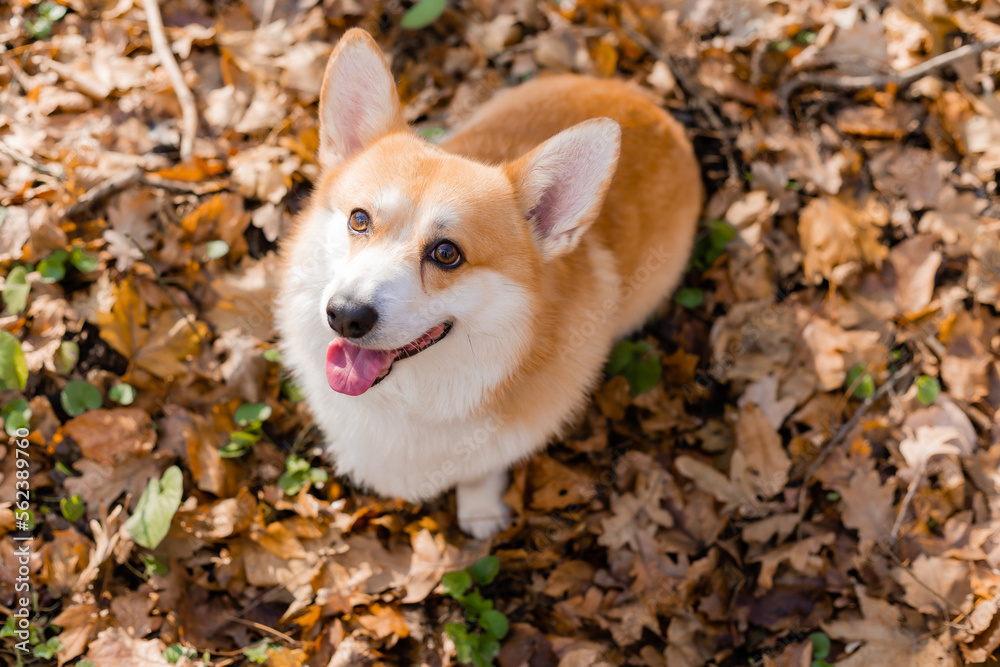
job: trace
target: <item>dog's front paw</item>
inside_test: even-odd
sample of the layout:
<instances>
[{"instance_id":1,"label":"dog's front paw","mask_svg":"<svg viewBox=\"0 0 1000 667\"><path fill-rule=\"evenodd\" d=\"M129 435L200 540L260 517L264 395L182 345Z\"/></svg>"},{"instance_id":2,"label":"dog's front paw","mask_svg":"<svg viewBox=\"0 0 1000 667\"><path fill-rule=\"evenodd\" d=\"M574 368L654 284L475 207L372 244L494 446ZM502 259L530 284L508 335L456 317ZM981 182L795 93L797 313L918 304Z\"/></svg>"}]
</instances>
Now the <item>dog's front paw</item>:
<instances>
[{"instance_id":1,"label":"dog's front paw","mask_svg":"<svg viewBox=\"0 0 1000 667\"><path fill-rule=\"evenodd\" d=\"M458 484L456 491L457 511L459 525L462 530L478 539L488 539L504 529L510 524L511 514L510 508L501 500L507 485L507 472L503 471L485 477L475 482Z\"/></svg>"}]
</instances>

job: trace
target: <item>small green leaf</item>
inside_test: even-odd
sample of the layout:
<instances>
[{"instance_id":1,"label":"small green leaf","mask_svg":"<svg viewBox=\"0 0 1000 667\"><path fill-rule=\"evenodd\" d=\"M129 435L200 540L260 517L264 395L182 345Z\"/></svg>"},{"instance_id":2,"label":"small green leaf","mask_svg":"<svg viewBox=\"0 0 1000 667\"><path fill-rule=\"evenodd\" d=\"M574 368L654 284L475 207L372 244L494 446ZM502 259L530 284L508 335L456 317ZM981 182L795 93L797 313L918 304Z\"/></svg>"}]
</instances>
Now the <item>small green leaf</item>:
<instances>
[{"instance_id":1,"label":"small green leaf","mask_svg":"<svg viewBox=\"0 0 1000 667\"><path fill-rule=\"evenodd\" d=\"M282 489L286 495L294 496L300 492L304 487L309 478L301 473L290 473L286 471L278 478L278 484Z\"/></svg>"},{"instance_id":2,"label":"small green leaf","mask_svg":"<svg viewBox=\"0 0 1000 667\"><path fill-rule=\"evenodd\" d=\"M281 359L281 351L277 348L270 348L265 350L263 354L263 358L267 361L274 363L280 363Z\"/></svg>"},{"instance_id":3,"label":"small green leaf","mask_svg":"<svg viewBox=\"0 0 1000 667\"><path fill-rule=\"evenodd\" d=\"M246 648L243 653L248 660L255 663L260 664L266 663L269 657L268 650L278 648L276 645L271 644L265 640L254 645Z\"/></svg>"},{"instance_id":4,"label":"small green leaf","mask_svg":"<svg viewBox=\"0 0 1000 667\"><path fill-rule=\"evenodd\" d=\"M480 616L479 621L479 625L497 639L501 639L506 636L509 628L508 620L504 614L494 609L483 611Z\"/></svg>"},{"instance_id":5,"label":"small green leaf","mask_svg":"<svg viewBox=\"0 0 1000 667\"><path fill-rule=\"evenodd\" d=\"M875 391L874 379L871 374L866 372L866 366L861 363L857 363L847 372L846 385L847 390L853 387L853 394L856 398L863 399L871 397Z\"/></svg>"},{"instance_id":6,"label":"small green leaf","mask_svg":"<svg viewBox=\"0 0 1000 667\"><path fill-rule=\"evenodd\" d=\"M703 291L698 288L682 288L677 290L674 299L677 303L689 309L694 309L698 307L703 303L704 299Z\"/></svg>"},{"instance_id":7,"label":"small green leaf","mask_svg":"<svg viewBox=\"0 0 1000 667\"><path fill-rule=\"evenodd\" d=\"M662 375L662 366L660 358L658 354L652 353L641 359L631 373L626 373L625 377L629 384L632 396L636 396L652 389L659 383Z\"/></svg>"},{"instance_id":8,"label":"small green leaf","mask_svg":"<svg viewBox=\"0 0 1000 667\"><path fill-rule=\"evenodd\" d=\"M813 648L813 658L820 660L824 659L829 655L831 647L831 640L825 633L819 632L809 634L808 638L812 640Z\"/></svg>"},{"instance_id":9,"label":"small green leaf","mask_svg":"<svg viewBox=\"0 0 1000 667\"><path fill-rule=\"evenodd\" d=\"M479 664L485 667L491 667L493 663L493 659L500 653L500 644L499 639L489 634L481 636L478 651L480 660Z\"/></svg>"},{"instance_id":10,"label":"small green leaf","mask_svg":"<svg viewBox=\"0 0 1000 667\"><path fill-rule=\"evenodd\" d=\"M57 652L63 648L62 642L56 637L52 637L46 641L35 646L32 652L32 654L36 657L44 659L50 659L54 658Z\"/></svg>"},{"instance_id":11,"label":"small green leaf","mask_svg":"<svg viewBox=\"0 0 1000 667\"><path fill-rule=\"evenodd\" d=\"M468 631L465 623L459 622L451 622L445 625L445 631L447 636L457 643L461 640L468 637Z\"/></svg>"},{"instance_id":12,"label":"small green leaf","mask_svg":"<svg viewBox=\"0 0 1000 667\"><path fill-rule=\"evenodd\" d=\"M399 25L404 29L415 30L428 26L438 19L446 7L446 0L418 0L416 4L405 13Z\"/></svg>"},{"instance_id":13,"label":"small green leaf","mask_svg":"<svg viewBox=\"0 0 1000 667\"><path fill-rule=\"evenodd\" d=\"M211 240L206 245L206 256L210 259L218 259L225 256L229 252L230 248L229 244L222 240Z\"/></svg>"},{"instance_id":14,"label":"small green leaf","mask_svg":"<svg viewBox=\"0 0 1000 667\"><path fill-rule=\"evenodd\" d=\"M941 388L938 379L927 375L921 375L916 381L918 393L917 392L918 399L923 406L930 406L935 402L940 393Z\"/></svg>"},{"instance_id":15,"label":"small green leaf","mask_svg":"<svg viewBox=\"0 0 1000 667\"><path fill-rule=\"evenodd\" d=\"M183 491L183 475L179 467L171 466L164 473L161 479L152 478L138 501L134 514L127 520L125 526L132 535L136 543L149 549L155 549L167 535L173 518L181 502Z\"/></svg>"},{"instance_id":16,"label":"small green leaf","mask_svg":"<svg viewBox=\"0 0 1000 667\"><path fill-rule=\"evenodd\" d=\"M58 373L68 375L76 366L79 361L80 353L80 349L79 344L73 341L63 340L60 344L55 360L55 367Z\"/></svg>"},{"instance_id":17,"label":"small green leaf","mask_svg":"<svg viewBox=\"0 0 1000 667\"><path fill-rule=\"evenodd\" d=\"M99 409L103 403L103 399L100 390L92 384L85 381L74 380L69 382L60 394L60 402L65 412L73 418L89 410Z\"/></svg>"},{"instance_id":18,"label":"small green leaf","mask_svg":"<svg viewBox=\"0 0 1000 667\"><path fill-rule=\"evenodd\" d=\"M12 314L19 314L26 306L28 297L30 290L30 285L27 281L26 277L28 273L28 268L22 265L18 265L10 270L5 280L3 292L3 299L7 309Z\"/></svg>"},{"instance_id":19,"label":"small green leaf","mask_svg":"<svg viewBox=\"0 0 1000 667\"><path fill-rule=\"evenodd\" d=\"M811 30L802 30L796 35L795 40L803 44L811 44L815 42L819 34Z\"/></svg>"},{"instance_id":20,"label":"small green leaf","mask_svg":"<svg viewBox=\"0 0 1000 667\"><path fill-rule=\"evenodd\" d=\"M46 39L51 37L53 24L49 19L43 16L40 16L35 18L27 19L24 24L26 30L31 37L35 39Z\"/></svg>"},{"instance_id":21,"label":"small green leaf","mask_svg":"<svg viewBox=\"0 0 1000 667\"><path fill-rule=\"evenodd\" d=\"M96 667L95 663L86 659L82 659L76 663L74 667Z\"/></svg>"},{"instance_id":22,"label":"small green leaf","mask_svg":"<svg viewBox=\"0 0 1000 667\"><path fill-rule=\"evenodd\" d=\"M834 491L829 491L826 495L827 500L834 502L840 500L841 496L838 492Z\"/></svg>"},{"instance_id":23,"label":"small green leaf","mask_svg":"<svg viewBox=\"0 0 1000 667\"><path fill-rule=\"evenodd\" d=\"M787 39L772 43L771 47L773 51L783 52L788 50L793 46L793 42Z\"/></svg>"},{"instance_id":24,"label":"small green leaf","mask_svg":"<svg viewBox=\"0 0 1000 667\"><path fill-rule=\"evenodd\" d=\"M99 261L98 256L88 253L78 246L74 246L70 253L70 260L74 267L82 273L89 273L99 269Z\"/></svg>"},{"instance_id":25,"label":"small green leaf","mask_svg":"<svg viewBox=\"0 0 1000 667\"><path fill-rule=\"evenodd\" d=\"M480 585L488 585L494 580L498 573L500 568L500 559L495 555L489 555L477 561L471 568L471 574L476 583Z\"/></svg>"},{"instance_id":26,"label":"small green leaf","mask_svg":"<svg viewBox=\"0 0 1000 667\"><path fill-rule=\"evenodd\" d=\"M446 130L440 127L432 126L422 128L416 133L429 142L434 142L442 137L446 134Z\"/></svg>"},{"instance_id":27,"label":"small green leaf","mask_svg":"<svg viewBox=\"0 0 1000 667\"><path fill-rule=\"evenodd\" d=\"M240 406L236 411L234 415L234 420L238 426L249 426L255 423L265 422L271 416L272 410L268 405L261 403L248 403Z\"/></svg>"},{"instance_id":28,"label":"small green leaf","mask_svg":"<svg viewBox=\"0 0 1000 667\"><path fill-rule=\"evenodd\" d=\"M60 498L60 510L63 517L68 521L75 524L79 519L83 517L86 512L86 506L79 494L75 494L69 498Z\"/></svg>"},{"instance_id":29,"label":"small green leaf","mask_svg":"<svg viewBox=\"0 0 1000 667\"><path fill-rule=\"evenodd\" d=\"M140 554L140 560L143 564L145 571L145 575L148 577L163 575L169 573L169 568L162 560L151 554Z\"/></svg>"},{"instance_id":30,"label":"small green leaf","mask_svg":"<svg viewBox=\"0 0 1000 667\"><path fill-rule=\"evenodd\" d=\"M218 450L219 453L222 458L238 458L244 456L260 439L260 434L252 431L235 431L230 433L230 442L226 445Z\"/></svg>"},{"instance_id":31,"label":"small green leaf","mask_svg":"<svg viewBox=\"0 0 1000 667\"><path fill-rule=\"evenodd\" d=\"M130 405L134 402L136 395L136 391L134 387L128 383L122 382L114 385L109 389L108 394L109 399L121 405L126 406Z\"/></svg>"},{"instance_id":32,"label":"small green leaf","mask_svg":"<svg viewBox=\"0 0 1000 667\"><path fill-rule=\"evenodd\" d=\"M24 355L20 343L16 337L4 330L0 330L0 390L23 390L27 384L28 371Z\"/></svg>"},{"instance_id":33,"label":"small green leaf","mask_svg":"<svg viewBox=\"0 0 1000 667\"><path fill-rule=\"evenodd\" d=\"M607 367L608 375L623 375L629 384L631 395L635 396L651 389L659 383L662 373L662 364L656 348L646 341L625 341L619 343L612 352Z\"/></svg>"},{"instance_id":34,"label":"small green leaf","mask_svg":"<svg viewBox=\"0 0 1000 667\"><path fill-rule=\"evenodd\" d=\"M456 598L463 595L472 585L472 580L470 574L464 570L447 573L443 576L441 582L446 594Z\"/></svg>"},{"instance_id":35,"label":"small green leaf","mask_svg":"<svg viewBox=\"0 0 1000 667\"><path fill-rule=\"evenodd\" d=\"M3 418L4 422L4 428L8 435L15 437L19 429L30 429L30 420L32 415L32 411L28 402L23 399L14 399L4 405L0 414Z\"/></svg>"},{"instance_id":36,"label":"small green leaf","mask_svg":"<svg viewBox=\"0 0 1000 667\"><path fill-rule=\"evenodd\" d=\"M67 11L66 7L51 1L45 0L37 5L36 9L40 14L54 23L62 19L65 15Z\"/></svg>"},{"instance_id":37,"label":"small green leaf","mask_svg":"<svg viewBox=\"0 0 1000 667\"><path fill-rule=\"evenodd\" d=\"M291 380L285 380L281 382L281 392L292 402L298 402L304 399L304 395L301 389Z\"/></svg>"},{"instance_id":38,"label":"small green leaf","mask_svg":"<svg viewBox=\"0 0 1000 667\"><path fill-rule=\"evenodd\" d=\"M456 598L459 603L468 611L474 615L478 615L489 609L493 609L493 604L492 600L483 598L478 589L473 589L472 591Z\"/></svg>"},{"instance_id":39,"label":"small green leaf","mask_svg":"<svg viewBox=\"0 0 1000 667\"><path fill-rule=\"evenodd\" d=\"M162 656L168 662L175 665L179 660L187 655L187 649L180 644L174 644L163 651Z\"/></svg>"},{"instance_id":40,"label":"small green leaf","mask_svg":"<svg viewBox=\"0 0 1000 667\"><path fill-rule=\"evenodd\" d=\"M53 253L38 264L37 269L41 275L43 282L50 283L60 282L65 276L66 271L65 266L65 259L68 253L64 250L60 249Z\"/></svg>"}]
</instances>

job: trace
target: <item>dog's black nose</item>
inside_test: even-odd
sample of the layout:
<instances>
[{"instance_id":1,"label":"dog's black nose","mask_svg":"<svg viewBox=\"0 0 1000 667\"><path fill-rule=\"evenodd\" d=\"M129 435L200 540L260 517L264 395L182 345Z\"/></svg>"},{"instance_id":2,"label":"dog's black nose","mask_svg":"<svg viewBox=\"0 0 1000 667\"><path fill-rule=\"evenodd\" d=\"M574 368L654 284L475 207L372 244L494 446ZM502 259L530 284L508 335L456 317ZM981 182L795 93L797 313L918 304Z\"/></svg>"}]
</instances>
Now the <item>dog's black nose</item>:
<instances>
[{"instance_id":1,"label":"dog's black nose","mask_svg":"<svg viewBox=\"0 0 1000 667\"><path fill-rule=\"evenodd\" d=\"M333 330L342 336L350 338L359 338L368 333L374 326L378 318L377 311L370 305L334 298L328 302L327 309L328 323Z\"/></svg>"}]
</instances>

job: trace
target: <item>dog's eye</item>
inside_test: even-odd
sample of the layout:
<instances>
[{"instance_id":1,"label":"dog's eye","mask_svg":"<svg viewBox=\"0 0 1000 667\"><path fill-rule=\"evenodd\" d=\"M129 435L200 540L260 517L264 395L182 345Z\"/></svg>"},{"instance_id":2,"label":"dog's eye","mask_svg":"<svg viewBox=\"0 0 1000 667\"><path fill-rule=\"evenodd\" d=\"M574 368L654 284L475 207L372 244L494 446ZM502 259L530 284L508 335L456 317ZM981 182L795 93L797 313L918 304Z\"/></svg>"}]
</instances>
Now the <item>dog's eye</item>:
<instances>
[{"instance_id":1,"label":"dog's eye","mask_svg":"<svg viewBox=\"0 0 1000 667\"><path fill-rule=\"evenodd\" d=\"M349 218L349 226L354 232L361 233L366 232L370 226L370 219L368 213L360 209L354 209Z\"/></svg>"},{"instance_id":2,"label":"dog's eye","mask_svg":"<svg viewBox=\"0 0 1000 667\"><path fill-rule=\"evenodd\" d=\"M449 241L443 241L436 246L432 252L432 258L441 265L448 268L453 268L459 265L462 259L461 253L456 245Z\"/></svg>"}]
</instances>

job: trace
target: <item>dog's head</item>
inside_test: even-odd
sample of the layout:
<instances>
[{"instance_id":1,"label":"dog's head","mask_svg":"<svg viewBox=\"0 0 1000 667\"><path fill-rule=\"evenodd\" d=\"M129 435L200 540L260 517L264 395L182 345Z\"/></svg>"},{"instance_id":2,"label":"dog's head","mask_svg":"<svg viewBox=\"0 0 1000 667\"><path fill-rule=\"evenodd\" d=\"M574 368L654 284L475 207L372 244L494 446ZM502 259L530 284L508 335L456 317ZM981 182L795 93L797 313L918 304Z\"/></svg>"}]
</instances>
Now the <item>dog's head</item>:
<instances>
[{"instance_id":1,"label":"dog's head","mask_svg":"<svg viewBox=\"0 0 1000 667\"><path fill-rule=\"evenodd\" d=\"M546 314L545 277L558 257L572 250L597 215L617 162L620 139L619 126L608 118L589 121L562 132L518 160L503 165L488 165L448 153L411 133L403 119L393 77L372 37L360 30L351 30L339 41L326 70L320 101L320 175L310 207L283 248L285 264L278 319L292 367L301 375L324 369L329 388L344 395L448 393L450 403L468 411L517 368L528 352L536 322Z\"/></svg>"}]
</instances>

